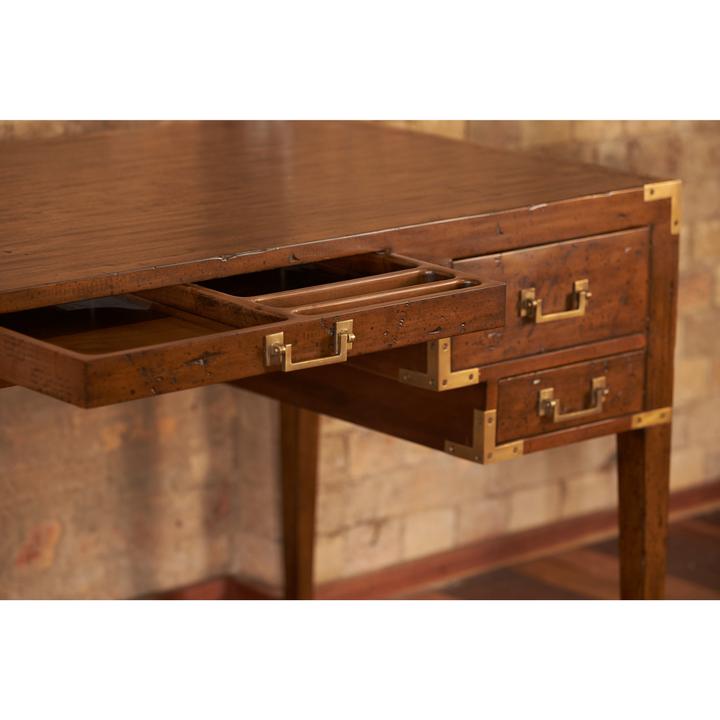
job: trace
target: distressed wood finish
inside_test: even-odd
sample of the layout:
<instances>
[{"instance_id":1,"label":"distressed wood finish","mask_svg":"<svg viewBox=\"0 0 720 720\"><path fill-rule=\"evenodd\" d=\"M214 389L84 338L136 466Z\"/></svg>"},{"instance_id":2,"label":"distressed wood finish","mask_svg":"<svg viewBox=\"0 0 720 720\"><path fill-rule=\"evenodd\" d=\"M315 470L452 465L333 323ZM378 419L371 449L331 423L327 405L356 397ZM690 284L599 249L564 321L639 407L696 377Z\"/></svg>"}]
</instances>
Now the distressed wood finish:
<instances>
[{"instance_id":1,"label":"distressed wood finish","mask_svg":"<svg viewBox=\"0 0 720 720\"><path fill-rule=\"evenodd\" d=\"M134 311L110 307L92 308L69 311L62 306L0 315L0 377L83 407L96 407L280 370L266 365L263 342L268 334L284 332L284 343L293 345L295 361L333 356L335 322L352 319L355 339L348 354L355 355L502 325L505 287L495 281L484 282L468 274L402 259L404 270L358 279L244 299L199 286L177 286L143 293L143 298L129 295L103 302L126 304L142 317L132 321L116 313ZM73 374L58 376L47 370L58 364L73 365ZM100 323L96 316L101 310L112 317ZM247 284L258 291L251 274Z\"/></svg>"},{"instance_id":2,"label":"distressed wood finish","mask_svg":"<svg viewBox=\"0 0 720 720\"><path fill-rule=\"evenodd\" d=\"M632 413L671 406L678 238L670 232L671 200L645 202L643 186L654 178L533 155L492 149L360 123L250 123L182 123L78 138L0 145L0 388L15 383L88 408L225 381L281 400L283 503L287 598L310 598L319 411L443 451L446 441L472 445L474 410L498 410L498 443L522 438L526 454L606 434L618 434L620 490L620 539L623 597L662 597L670 438L670 425L632 431ZM426 342L441 339L452 344L452 369L479 367L481 384L438 394L398 382L399 368L426 370ZM333 355L335 321L353 319L354 340L349 363L285 374L265 365L264 338L281 331L296 361ZM537 390L551 384L566 411L588 406L589 380L597 374L607 374L611 394L601 415L552 427L537 417ZM584 317L540 325L519 317L519 291L534 286L546 313L568 310L573 281L587 278L593 295ZM143 319L94 314L85 328L53 305L106 297L148 310Z\"/></svg>"},{"instance_id":3,"label":"distressed wood finish","mask_svg":"<svg viewBox=\"0 0 720 720\"><path fill-rule=\"evenodd\" d=\"M671 437L671 425L618 434L617 438L619 477L621 586L623 599L662 599L664 595L664 578L666 557L667 515ZM653 279L649 301L649 321L648 358L646 374L646 405L648 409L672 406L674 348L677 304L678 260L678 236L670 233L670 222L654 225L651 237L651 275Z\"/></svg>"},{"instance_id":4,"label":"distressed wood finish","mask_svg":"<svg viewBox=\"0 0 720 720\"><path fill-rule=\"evenodd\" d=\"M437 394L347 366L338 366L306 370L298 377L274 374L242 380L232 383L241 388L334 417L444 452L445 441L472 446L474 409L494 409L498 391L493 394L490 382ZM629 431L632 427L632 414L626 414L619 417L597 420L590 418L579 426L548 431L538 436L525 438L524 454L535 452L606 435ZM523 414L514 416L519 424L525 416L524 409ZM529 412L537 414L536 404Z\"/></svg>"},{"instance_id":5,"label":"distressed wood finish","mask_svg":"<svg viewBox=\"0 0 720 720\"><path fill-rule=\"evenodd\" d=\"M455 230L436 225L466 219L512 210L539 224L551 203L570 204L559 211L566 219L575 214L577 198L600 198L607 193L639 190L648 178L617 171L387 129L364 123L217 122L176 124L73 138L0 145L0 258L0 313L250 272L333 256L393 248L401 253L410 246L441 243L448 258L463 257L462 252L444 243L443 233ZM632 227L638 220L614 211L610 224ZM653 217L658 206L634 202L635 210ZM496 236L496 221L491 221L491 236ZM472 242L477 255L479 235Z\"/></svg>"},{"instance_id":6,"label":"distressed wood finish","mask_svg":"<svg viewBox=\"0 0 720 720\"><path fill-rule=\"evenodd\" d=\"M283 497L285 599L313 599L313 563L319 428L319 418L317 414L299 407L281 403L281 466Z\"/></svg>"},{"instance_id":7,"label":"distressed wood finish","mask_svg":"<svg viewBox=\"0 0 720 720\"><path fill-rule=\"evenodd\" d=\"M468 356L468 363L479 365L577 345L579 337L587 343L643 332L646 328L649 260L649 227L604 236L588 238L458 261L452 266L484 277L507 283L505 328L455 338L454 353ZM561 318L548 323L536 324L533 317L522 317L520 313L521 290L535 288L537 298L542 299L542 314L566 312L573 309L573 282L587 278L592 296L588 301L585 315L575 318Z\"/></svg>"},{"instance_id":8,"label":"distressed wood finish","mask_svg":"<svg viewBox=\"0 0 720 720\"><path fill-rule=\"evenodd\" d=\"M637 352L623 355L600 358L589 362L573 364L554 369L533 372L500 380L498 386L497 442L501 443L553 432L573 426L643 411L644 369L645 353ZM603 402L602 411L596 415L555 422L552 417L539 417L538 412L539 392L547 388L552 388L562 414L581 411L591 407L594 402L591 391L592 379L605 376L608 393Z\"/></svg>"}]
</instances>

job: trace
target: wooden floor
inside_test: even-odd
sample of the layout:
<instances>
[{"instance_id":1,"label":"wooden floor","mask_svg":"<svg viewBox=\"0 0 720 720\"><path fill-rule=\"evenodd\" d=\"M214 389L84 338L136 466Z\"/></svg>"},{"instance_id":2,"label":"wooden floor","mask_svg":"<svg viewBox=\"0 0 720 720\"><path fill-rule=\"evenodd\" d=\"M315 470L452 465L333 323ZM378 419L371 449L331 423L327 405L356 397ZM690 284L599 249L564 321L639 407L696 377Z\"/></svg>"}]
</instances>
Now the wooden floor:
<instances>
[{"instance_id":1,"label":"wooden floor","mask_svg":"<svg viewBox=\"0 0 720 720\"><path fill-rule=\"evenodd\" d=\"M438 590L409 595L402 599L487 600L556 600L619 599L618 543L615 539L550 557L474 576L448 585ZM666 599L679 600L720 599L720 509L710 513L688 520L671 523L669 535L666 586Z\"/></svg>"}]
</instances>

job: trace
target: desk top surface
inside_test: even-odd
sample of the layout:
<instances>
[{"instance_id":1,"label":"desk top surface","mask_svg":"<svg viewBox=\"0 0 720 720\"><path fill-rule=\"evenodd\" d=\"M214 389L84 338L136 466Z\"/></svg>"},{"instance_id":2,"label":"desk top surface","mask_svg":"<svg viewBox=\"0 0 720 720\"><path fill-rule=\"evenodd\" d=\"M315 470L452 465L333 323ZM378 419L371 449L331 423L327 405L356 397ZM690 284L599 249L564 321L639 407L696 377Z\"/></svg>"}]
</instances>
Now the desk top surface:
<instances>
[{"instance_id":1,"label":"desk top surface","mask_svg":"<svg viewBox=\"0 0 720 720\"><path fill-rule=\"evenodd\" d=\"M0 312L33 305L73 300L72 286L85 283L87 294L95 296L125 291L133 274L168 273L165 285L265 268L271 252L284 247L293 261L292 249L340 238L355 238L394 229L446 221L640 187L652 179L602 167L555 160L543 156L496 149L364 123L321 122L177 122L141 129L100 133L77 138L0 144Z\"/></svg>"}]
</instances>

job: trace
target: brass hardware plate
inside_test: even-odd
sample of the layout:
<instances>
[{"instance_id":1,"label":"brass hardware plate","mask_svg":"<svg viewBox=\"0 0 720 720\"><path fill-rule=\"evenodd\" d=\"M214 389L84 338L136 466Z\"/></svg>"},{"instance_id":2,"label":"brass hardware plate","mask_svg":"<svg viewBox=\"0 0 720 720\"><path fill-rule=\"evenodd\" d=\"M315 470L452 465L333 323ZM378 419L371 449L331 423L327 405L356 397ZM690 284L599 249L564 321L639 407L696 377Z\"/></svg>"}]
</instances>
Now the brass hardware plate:
<instances>
[{"instance_id":1,"label":"brass hardware plate","mask_svg":"<svg viewBox=\"0 0 720 720\"><path fill-rule=\"evenodd\" d=\"M473 368L452 372L451 367L451 339L427 342L427 373L399 368L398 380L403 383L435 391L442 391L474 385L479 383L480 368Z\"/></svg>"},{"instance_id":2,"label":"brass hardware plate","mask_svg":"<svg viewBox=\"0 0 720 720\"><path fill-rule=\"evenodd\" d=\"M482 411L475 409L473 424L473 447L445 440L445 452L461 458L484 464L490 464L522 456L524 449L524 441L520 440L496 446L497 410Z\"/></svg>"},{"instance_id":3,"label":"brass hardware plate","mask_svg":"<svg viewBox=\"0 0 720 720\"><path fill-rule=\"evenodd\" d=\"M672 180L653 183L649 183L644 186L644 202L668 198L671 198L671 230L672 234L677 234L680 232L681 218L681 207L682 185L681 180Z\"/></svg>"},{"instance_id":4,"label":"brass hardware plate","mask_svg":"<svg viewBox=\"0 0 720 720\"><path fill-rule=\"evenodd\" d=\"M292 344L284 344L284 332L279 332L265 336L265 366L281 365L282 371L287 372L343 362L347 361L347 352L357 337L353 333L353 319L335 322L334 331L334 355L315 359L297 362L292 362Z\"/></svg>"},{"instance_id":5,"label":"brass hardware plate","mask_svg":"<svg viewBox=\"0 0 720 720\"><path fill-rule=\"evenodd\" d=\"M672 407L668 407L659 409L633 414L631 420L633 430L657 425L670 423L672 418Z\"/></svg>"},{"instance_id":6,"label":"brass hardware plate","mask_svg":"<svg viewBox=\"0 0 720 720\"><path fill-rule=\"evenodd\" d=\"M604 399L609 393L609 389L606 388L606 378L603 376L592 379L592 385L591 392L593 399L593 404L590 408L578 411L562 414L559 412L560 405L558 400L554 398L554 388L540 389L538 401L538 415L541 417L552 417L553 422L560 422L582 418L602 413Z\"/></svg>"},{"instance_id":7,"label":"brass hardware plate","mask_svg":"<svg viewBox=\"0 0 720 720\"><path fill-rule=\"evenodd\" d=\"M576 307L572 310L542 315L542 299L536 299L536 288L522 289L521 291L520 317L532 317L537 324L584 316L586 311L587 299L591 298L588 279L583 279L574 282L573 289L573 302Z\"/></svg>"}]
</instances>

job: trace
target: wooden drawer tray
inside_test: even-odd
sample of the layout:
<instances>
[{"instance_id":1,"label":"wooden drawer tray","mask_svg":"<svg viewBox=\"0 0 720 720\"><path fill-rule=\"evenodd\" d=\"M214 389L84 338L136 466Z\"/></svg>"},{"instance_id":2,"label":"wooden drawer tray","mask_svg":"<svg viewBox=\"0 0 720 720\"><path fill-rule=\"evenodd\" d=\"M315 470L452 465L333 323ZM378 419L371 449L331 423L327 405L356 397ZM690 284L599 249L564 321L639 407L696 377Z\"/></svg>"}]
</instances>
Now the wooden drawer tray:
<instances>
[{"instance_id":1,"label":"wooden drawer tray","mask_svg":"<svg viewBox=\"0 0 720 720\"><path fill-rule=\"evenodd\" d=\"M453 353L469 365L481 365L543 352L645 332L648 309L648 293L650 233L647 227L498 254L454 261L453 267L507 284L505 329L485 331L453 340ZM590 295L582 300L582 290L576 289L583 280ZM526 303L534 297L540 307L529 309Z\"/></svg>"},{"instance_id":2,"label":"wooden drawer tray","mask_svg":"<svg viewBox=\"0 0 720 720\"><path fill-rule=\"evenodd\" d=\"M385 253L375 253L321 262L139 293L0 315L0 378L88 408L276 371L302 369L304 362L337 363L347 357L500 326L504 318L504 284L494 281L486 282L473 275Z\"/></svg>"}]
</instances>

